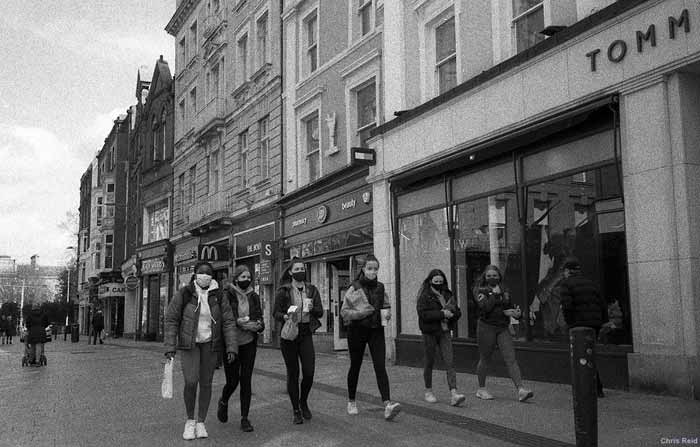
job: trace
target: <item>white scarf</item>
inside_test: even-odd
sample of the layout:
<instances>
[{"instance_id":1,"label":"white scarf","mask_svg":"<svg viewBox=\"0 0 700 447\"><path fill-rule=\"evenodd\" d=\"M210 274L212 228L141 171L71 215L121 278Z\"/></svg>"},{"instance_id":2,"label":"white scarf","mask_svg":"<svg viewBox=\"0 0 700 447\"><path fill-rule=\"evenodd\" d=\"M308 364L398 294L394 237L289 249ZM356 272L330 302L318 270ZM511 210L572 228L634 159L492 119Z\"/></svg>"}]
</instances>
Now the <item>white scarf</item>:
<instances>
[{"instance_id":1,"label":"white scarf","mask_svg":"<svg viewBox=\"0 0 700 447\"><path fill-rule=\"evenodd\" d=\"M211 341L212 337L212 323L213 319L211 314L211 310L208 301L208 296L210 291L218 289L218 285L216 281L212 279L211 283L208 289L203 289L195 282L195 288L198 298L199 317L198 321L196 339L196 343L205 343Z\"/></svg>"}]
</instances>

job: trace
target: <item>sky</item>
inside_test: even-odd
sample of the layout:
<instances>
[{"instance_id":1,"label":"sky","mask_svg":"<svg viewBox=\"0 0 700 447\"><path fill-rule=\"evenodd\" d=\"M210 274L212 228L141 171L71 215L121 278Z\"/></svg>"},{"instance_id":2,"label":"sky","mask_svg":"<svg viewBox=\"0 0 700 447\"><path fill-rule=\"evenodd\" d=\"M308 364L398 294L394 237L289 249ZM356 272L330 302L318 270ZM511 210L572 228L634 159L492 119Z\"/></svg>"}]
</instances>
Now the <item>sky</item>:
<instances>
[{"instance_id":1,"label":"sky","mask_svg":"<svg viewBox=\"0 0 700 447\"><path fill-rule=\"evenodd\" d=\"M77 238L61 227L68 212L78 213L80 179L103 144L113 124L113 120L135 102L137 72L140 66L147 65L150 77L156 60L162 54L174 73L174 39L163 30L175 11L175 0L0 0L0 192L0 255L9 255L21 263L28 263L31 256L37 253L40 265L64 265L70 260L70 251L65 248L77 245Z\"/></svg>"}]
</instances>

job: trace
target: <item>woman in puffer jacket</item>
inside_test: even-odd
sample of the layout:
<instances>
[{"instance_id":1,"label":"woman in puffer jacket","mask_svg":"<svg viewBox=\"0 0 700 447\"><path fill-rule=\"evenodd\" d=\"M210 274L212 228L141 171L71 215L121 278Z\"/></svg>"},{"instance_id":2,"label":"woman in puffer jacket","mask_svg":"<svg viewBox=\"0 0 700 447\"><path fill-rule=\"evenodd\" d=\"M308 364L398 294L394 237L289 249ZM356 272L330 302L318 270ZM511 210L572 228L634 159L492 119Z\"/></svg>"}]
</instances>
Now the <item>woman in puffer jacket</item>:
<instances>
[{"instance_id":1,"label":"woman in puffer jacket","mask_svg":"<svg viewBox=\"0 0 700 447\"><path fill-rule=\"evenodd\" d=\"M222 299L222 292L216 281L212 279L213 271L211 264L201 261L194 267L195 274L189 284L180 289L168 306L165 317L165 356L172 360L177 348L181 354L181 361L185 384L184 389L184 398L187 415L183 438L189 440L209 437L204 424L211 398L212 379L217 360L217 353L226 347L228 362L234 361L238 351L236 322L228 300ZM194 416L198 385L199 387L199 408L197 421Z\"/></svg>"}]
</instances>

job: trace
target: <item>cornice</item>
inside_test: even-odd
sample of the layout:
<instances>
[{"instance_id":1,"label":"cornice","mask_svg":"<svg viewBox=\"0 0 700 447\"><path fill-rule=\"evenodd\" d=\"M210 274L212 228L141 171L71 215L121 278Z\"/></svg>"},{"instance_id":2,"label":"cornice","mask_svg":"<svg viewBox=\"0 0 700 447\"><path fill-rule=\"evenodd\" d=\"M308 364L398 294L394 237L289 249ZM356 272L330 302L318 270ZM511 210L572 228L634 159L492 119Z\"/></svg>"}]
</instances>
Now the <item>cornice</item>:
<instances>
[{"instance_id":1,"label":"cornice","mask_svg":"<svg viewBox=\"0 0 700 447\"><path fill-rule=\"evenodd\" d=\"M179 31L186 20L191 14L198 4L200 0L184 0L181 4L177 9L165 28L166 32L167 32L173 36L176 36Z\"/></svg>"}]
</instances>

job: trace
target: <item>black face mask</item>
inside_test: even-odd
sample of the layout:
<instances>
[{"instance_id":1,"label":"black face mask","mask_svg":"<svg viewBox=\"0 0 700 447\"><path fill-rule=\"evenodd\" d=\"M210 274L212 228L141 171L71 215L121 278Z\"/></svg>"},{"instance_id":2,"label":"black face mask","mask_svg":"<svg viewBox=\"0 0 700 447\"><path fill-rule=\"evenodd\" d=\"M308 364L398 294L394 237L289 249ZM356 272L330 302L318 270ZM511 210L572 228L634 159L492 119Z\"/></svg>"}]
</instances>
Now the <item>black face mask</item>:
<instances>
[{"instance_id":1,"label":"black face mask","mask_svg":"<svg viewBox=\"0 0 700 447\"><path fill-rule=\"evenodd\" d=\"M443 284L439 284L431 283L431 285L436 291L441 292L445 289L445 285Z\"/></svg>"},{"instance_id":2,"label":"black face mask","mask_svg":"<svg viewBox=\"0 0 700 447\"><path fill-rule=\"evenodd\" d=\"M237 284L240 289L245 290L250 286L251 282L251 280L245 280L241 281L237 281Z\"/></svg>"},{"instance_id":3,"label":"black face mask","mask_svg":"<svg viewBox=\"0 0 700 447\"><path fill-rule=\"evenodd\" d=\"M306 278L306 273L305 271L303 272L298 272L292 273L292 278L297 281L299 282L303 282Z\"/></svg>"}]
</instances>

